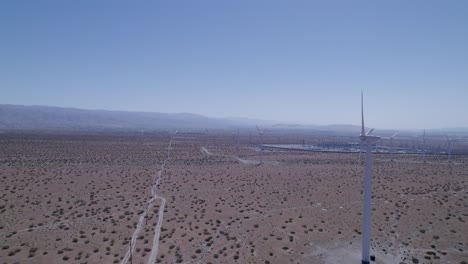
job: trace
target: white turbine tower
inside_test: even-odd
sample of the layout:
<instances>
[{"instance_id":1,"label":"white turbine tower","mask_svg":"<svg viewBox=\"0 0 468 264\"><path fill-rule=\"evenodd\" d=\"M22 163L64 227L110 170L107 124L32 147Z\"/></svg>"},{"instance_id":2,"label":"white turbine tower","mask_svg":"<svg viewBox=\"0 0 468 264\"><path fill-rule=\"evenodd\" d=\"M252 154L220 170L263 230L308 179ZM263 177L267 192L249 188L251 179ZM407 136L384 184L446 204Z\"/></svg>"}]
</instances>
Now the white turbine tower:
<instances>
[{"instance_id":1,"label":"white turbine tower","mask_svg":"<svg viewBox=\"0 0 468 264\"><path fill-rule=\"evenodd\" d=\"M363 93L361 93L361 113L362 123L360 139L362 143L366 145L366 166L365 170L364 191L364 205L363 212L362 235L362 264L370 264L370 243L371 221L371 205L372 183L372 145L381 138L376 136L371 135L373 128L367 133L365 133L364 119L363 98Z\"/></svg>"},{"instance_id":2,"label":"white turbine tower","mask_svg":"<svg viewBox=\"0 0 468 264\"><path fill-rule=\"evenodd\" d=\"M364 139L361 137L360 138L360 150L359 154L358 163L360 163L361 159L362 149L363 151ZM372 133L374 129L373 128L366 134L370 134ZM361 134L362 136L362 134L364 131L364 129L362 129Z\"/></svg>"},{"instance_id":3,"label":"white turbine tower","mask_svg":"<svg viewBox=\"0 0 468 264\"><path fill-rule=\"evenodd\" d=\"M263 137L264 131L259 129L258 124L256 127L258 132L260 136L260 164L263 164Z\"/></svg>"}]
</instances>

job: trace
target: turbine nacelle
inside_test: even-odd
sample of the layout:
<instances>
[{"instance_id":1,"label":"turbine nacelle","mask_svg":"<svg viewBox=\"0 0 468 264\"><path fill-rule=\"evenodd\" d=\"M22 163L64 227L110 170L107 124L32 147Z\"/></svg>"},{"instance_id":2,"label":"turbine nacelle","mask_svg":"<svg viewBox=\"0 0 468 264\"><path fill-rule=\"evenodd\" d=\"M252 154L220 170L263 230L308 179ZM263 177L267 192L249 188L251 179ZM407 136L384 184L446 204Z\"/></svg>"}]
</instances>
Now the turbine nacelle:
<instances>
[{"instance_id":1,"label":"turbine nacelle","mask_svg":"<svg viewBox=\"0 0 468 264\"><path fill-rule=\"evenodd\" d=\"M381 139L381 137L373 135L367 135L363 136L360 136L360 139L365 142L372 143L376 142L377 140Z\"/></svg>"},{"instance_id":2,"label":"turbine nacelle","mask_svg":"<svg viewBox=\"0 0 468 264\"><path fill-rule=\"evenodd\" d=\"M381 139L379 138L381 137L370 134L374 131L374 128L371 129L371 130L364 135L362 135L361 133L360 138L362 141L370 142L374 142L376 140Z\"/></svg>"}]
</instances>

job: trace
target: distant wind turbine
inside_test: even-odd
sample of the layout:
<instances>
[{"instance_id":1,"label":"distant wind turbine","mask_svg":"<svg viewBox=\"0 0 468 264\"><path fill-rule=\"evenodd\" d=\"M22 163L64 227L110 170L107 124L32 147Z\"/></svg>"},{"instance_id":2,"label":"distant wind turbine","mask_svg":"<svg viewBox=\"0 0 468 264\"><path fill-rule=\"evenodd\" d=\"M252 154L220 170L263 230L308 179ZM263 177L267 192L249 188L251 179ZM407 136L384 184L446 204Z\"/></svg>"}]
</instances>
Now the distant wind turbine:
<instances>
[{"instance_id":1,"label":"distant wind turbine","mask_svg":"<svg viewBox=\"0 0 468 264\"><path fill-rule=\"evenodd\" d=\"M393 141L395 137L396 137L398 133L396 133L390 137L391 153L391 159L393 162L394 158L394 150Z\"/></svg>"},{"instance_id":2,"label":"distant wind turbine","mask_svg":"<svg viewBox=\"0 0 468 264\"><path fill-rule=\"evenodd\" d=\"M240 134L238 129L237 131L237 135L236 150L238 156L239 154L239 148Z\"/></svg>"},{"instance_id":3,"label":"distant wind turbine","mask_svg":"<svg viewBox=\"0 0 468 264\"><path fill-rule=\"evenodd\" d=\"M263 137L264 131L259 129L258 124L256 127L258 132L260 136L260 164L263 164Z\"/></svg>"},{"instance_id":4,"label":"distant wind turbine","mask_svg":"<svg viewBox=\"0 0 468 264\"><path fill-rule=\"evenodd\" d=\"M426 130L424 130L423 135L423 162L426 163Z\"/></svg>"},{"instance_id":5,"label":"distant wind turbine","mask_svg":"<svg viewBox=\"0 0 468 264\"><path fill-rule=\"evenodd\" d=\"M447 149L448 157L448 161L450 164L451 160L451 147L452 139L451 139L447 136L446 135L447 141L447 145L448 151Z\"/></svg>"},{"instance_id":6,"label":"distant wind turbine","mask_svg":"<svg viewBox=\"0 0 468 264\"><path fill-rule=\"evenodd\" d=\"M365 133L364 118L363 93L361 93L361 113L362 123L360 139L362 143L366 145L366 164L364 186L364 205L363 212L362 235L362 264L370 264L370 243L371 221L371 204L372 182L372 145L381 138L376 136L371 135L373 128L367 133Z\"/></svg>"}]
</instances>

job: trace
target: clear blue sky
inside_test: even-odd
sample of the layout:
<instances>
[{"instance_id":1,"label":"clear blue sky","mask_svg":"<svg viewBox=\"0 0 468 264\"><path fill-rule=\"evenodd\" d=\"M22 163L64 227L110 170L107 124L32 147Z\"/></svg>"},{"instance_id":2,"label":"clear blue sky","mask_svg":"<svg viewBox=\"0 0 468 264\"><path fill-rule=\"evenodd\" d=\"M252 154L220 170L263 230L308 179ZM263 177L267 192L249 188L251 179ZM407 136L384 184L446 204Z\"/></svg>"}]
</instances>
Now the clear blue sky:
<instances>
[{"instance_id":1,"label":"clear blue sky","mask_svg":"<svg viewBox=\"0 0 468 264\"><path fill-rule=\"evenodd\" d=\"M235 116L314 124L359 124L360 90L365 91L366 125L379 128L435 128L468 126L468 1L395 0L391 1L203 1L138 1L6 0L0 2L0 104L48 105L98 109L196 113L214 117Z\"/></svg>"}]
</instances>

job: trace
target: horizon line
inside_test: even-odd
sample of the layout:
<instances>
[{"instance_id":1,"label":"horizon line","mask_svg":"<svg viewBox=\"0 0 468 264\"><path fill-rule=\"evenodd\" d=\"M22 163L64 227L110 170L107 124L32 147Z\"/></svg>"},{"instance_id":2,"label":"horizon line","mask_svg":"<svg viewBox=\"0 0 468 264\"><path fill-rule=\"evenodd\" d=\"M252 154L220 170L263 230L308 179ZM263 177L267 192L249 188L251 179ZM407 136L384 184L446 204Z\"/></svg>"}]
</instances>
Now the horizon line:
<instances>
[{"instance_id":1,"label":"horizon line","mask_svg":"<svg viewBox=\"0 0 468 264\"><path fill-rule=\"evenodd\" d=\"M33 107L45 107L66 109L70 109L88 111L95 111L118 112L137 113L172 114L176 115L179 114L186 114L198 116L213 119L222 119L226 120L233 119L247 119L252 121L263 122L270 122L276 124L271 124L272 126L277 125L299 126L310 127L345 126L354 126L360 128L360 125L356 125L351 123L334 123L320 124L314 123L298 122L275 120L266 119L249 117L241 116L228 116L220 117L210 116L205 114L201 114L192 112L164 112L156 111L134 110L111 109L95 108L87 108L72 106L66 106L31 104L32 105L22 104L0 103L0 106L10 106ZM375 127L375 130L388 131L409 131L413 132L418 131L432 131L436 130L440 131L464 129L468 130L468 126L460 126L456 127L444 127L434 128L436 127L428 128L383 128ZM371 128L370 126L366 126L367 128Z\"/></svg>"}]
</instances>

